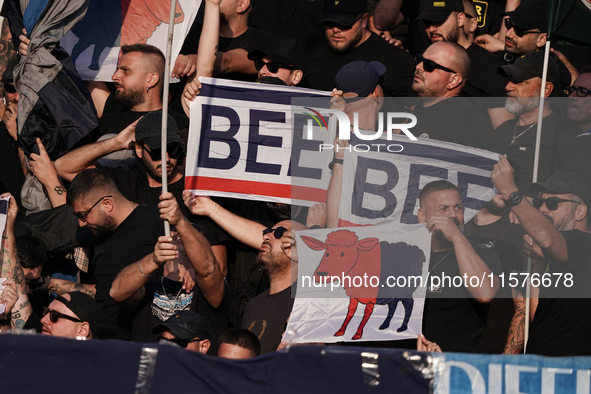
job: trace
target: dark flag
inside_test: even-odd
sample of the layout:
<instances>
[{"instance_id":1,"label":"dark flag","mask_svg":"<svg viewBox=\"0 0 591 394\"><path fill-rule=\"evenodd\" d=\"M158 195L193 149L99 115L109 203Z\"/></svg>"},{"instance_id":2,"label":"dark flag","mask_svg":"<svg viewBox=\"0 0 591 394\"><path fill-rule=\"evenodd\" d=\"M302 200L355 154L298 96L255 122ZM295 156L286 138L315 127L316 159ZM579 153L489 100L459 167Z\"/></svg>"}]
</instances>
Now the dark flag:
<instances>
[{"instance_id":1,"label":"dark flag","mask_svg":"<svg viewBox=\"0 0 591 394\"><path fill-rule=\"evenodd\" d=\"M548 31L552 42L562 40L566 40L575 44L587 46L591 45L591 0L551 0L550 6Z\"/></svg>"}]
</instances>

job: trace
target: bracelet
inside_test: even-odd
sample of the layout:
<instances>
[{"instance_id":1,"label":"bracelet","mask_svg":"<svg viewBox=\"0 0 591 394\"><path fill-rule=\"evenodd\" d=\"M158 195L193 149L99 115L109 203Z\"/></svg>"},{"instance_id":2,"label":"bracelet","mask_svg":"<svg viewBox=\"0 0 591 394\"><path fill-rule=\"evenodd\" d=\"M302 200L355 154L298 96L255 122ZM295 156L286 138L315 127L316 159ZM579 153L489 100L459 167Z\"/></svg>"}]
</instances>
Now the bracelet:
<instances>
[{"instance_id":1,"label":"bracelet","mask_svg":"<svg viewBox=\"0 0 591 394\"><path fill-rule=\"evenodd\" d=\"M137 262L137 265L140 273L146 278L150 278L150 276L146 275L142 270L140 264L140 262L141 260Z\"/></svg>"},{"instance_id":2,"label":"bracelet","mask_svg":"<svg viewBox=\"0 0 591 394\"><path fill-rule=\"evenodd\" d=\"M209 216L211 219L211 215L214 210L215 210L218 205L217 203L214 203L214 207L212 208L208 214L208 218Z\"/></svg>"}]
</instances>

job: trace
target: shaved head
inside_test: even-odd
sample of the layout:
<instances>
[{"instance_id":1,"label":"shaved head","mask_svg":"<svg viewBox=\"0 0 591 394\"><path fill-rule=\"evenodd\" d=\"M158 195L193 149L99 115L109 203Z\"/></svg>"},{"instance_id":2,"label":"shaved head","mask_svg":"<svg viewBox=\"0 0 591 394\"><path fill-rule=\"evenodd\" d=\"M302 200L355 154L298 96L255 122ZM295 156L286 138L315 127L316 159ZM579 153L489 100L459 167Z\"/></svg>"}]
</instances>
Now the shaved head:
<instances>
[{"instance_id":1,"label":"shaved head","mask_svg":"<svg viewBox=\"0 0 591 394\"><path fill-rule=\"evenodd\" d=\"M437 50L442 51L449 60L449 67L459 73L464 79L467 78L470 68L470 60L469 56L467 52L463 47L456 43L450 42L438 42L433 44L429 47Z\"/></svg>"}]
</instances>

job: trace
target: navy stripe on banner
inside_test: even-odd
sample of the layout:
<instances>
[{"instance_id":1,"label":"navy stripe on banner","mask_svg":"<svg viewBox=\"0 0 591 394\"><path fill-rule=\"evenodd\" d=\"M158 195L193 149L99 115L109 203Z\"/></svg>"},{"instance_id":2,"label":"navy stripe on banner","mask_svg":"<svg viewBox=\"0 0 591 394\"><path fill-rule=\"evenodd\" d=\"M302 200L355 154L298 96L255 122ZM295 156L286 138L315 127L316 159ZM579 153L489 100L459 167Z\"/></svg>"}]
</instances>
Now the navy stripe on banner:
<instances>
[{"instance_id":1,"label":"navy stripe on banner","mask_svg":"<svg viewBox=\"0 0 591 394\"><path fill-rule=\"evenodd\" d=\"M497 163L497 160L490 159L485 157L457 150L429 145L413 143L412 141L406 142L402 142L398 140L384 140L364 141L358 138L352 132L351 137L351 145L363 144L372 147L372 151L377 151L377 147L370 145L379 143L380 144L387 145L380 147L380 152L415 157L434 159L456 164L467 166L484 170L492 170L493 166ZM385 147L392 144L397 144L403 146L402 152L388 152ZM433 142L434 140L428 140Z\"/></svg>"},{"instance_id":2,"label":"navy stripe on banner","mask_svg":"<svg viewBox=\"0 0 591 394\"><path fill-rule=\"evenodd\" d=\"M0 199L0 214L7 214L8 209L9 205L9 201L2 199Z\"/></svg>"},{"instance_id":3,"label":"navy stripe on banner","mask_svg":"<svg viewBox=\"0 0 591 394\"><path fill-rule=\"evenodd\" d=\"M202 88L200 91L200 97L212 97L216 98L256 102L280 104L287 105L292 105L292 98L309 98L311 97L326 98L328 108L330 105L329 101L331 97L324 95L316 95L312 93L300 93L283 91L259 89L249 89L232 86L225 86L202 84Z\"/></svg>"}]
</instances>

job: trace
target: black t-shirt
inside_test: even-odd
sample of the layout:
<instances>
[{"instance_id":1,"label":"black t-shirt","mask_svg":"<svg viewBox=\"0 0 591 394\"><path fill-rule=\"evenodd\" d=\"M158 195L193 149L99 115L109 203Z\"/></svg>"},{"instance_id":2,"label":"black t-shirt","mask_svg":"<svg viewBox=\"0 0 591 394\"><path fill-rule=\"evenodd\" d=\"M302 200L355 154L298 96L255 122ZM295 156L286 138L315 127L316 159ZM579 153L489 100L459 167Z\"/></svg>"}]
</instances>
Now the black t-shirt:
<instances>
[{"instance_id":1,"label":"black t-shirt","mask_svg":"<svg viewBox=\"0 0 591 394\"><path fill-rule=\"evenodd\" d=\"M580 135L570 141L565 158L563 162L563 167L565 171L577 173L580 175L591 184L591 129Z\"/></svg>"},{"instance_id":2,"label":"black t-shirt","mask_svg":"<svg viewBox=\"0 0 591 394\"><path fill-rule=\"evenodd\" d=\"M101 239L96 245L92 262L94 273L93 281L96 285L96 292L95 299L103 310L104 318L101 337L106 339L110 338L131 339L131 333L133 314L128 313L117 304L109 294L112 283L122 269L140 260L147 255L153 252L159 236L163 234L163 225L157 208L149 205L139 205L131 213L117 228L115 232L107 238Z\"/></svg>"},{"instance_id":3,"label":"black t-shirt","mask_svg":"<svg viewBox=\"0 0 591 394\"><path fill-rule=\"evenodd\" d=\"M423 332L426 338L437 343L444 351L474 353L480 351L480 338L483 334L486 323L489 306L476 302L466 288L462 286L458 287L451 286L446 282L445 286L437 288L427 288L427 296L423 316ZM460 274L455 254L453 250L442 252L431 252L429 271L431 277L437 276L441 278L443 274L452 278ZM473 243L473 248L493 273L499 274L501 270L498 256L495 251Z\"/></svg>"},{"instance_id":4,"label":"black t-shirt","mask_svg":"<svg viewBox=\"0 0 591 394\"><path fill-rule=\"evenodd\" d=\"M244 33L237 37L231 38L219 37L219 44L218 49L221 53L236 49L243 49L247 52L254 50L262 50L267 49L273 39L273 35L268 32L249 27ZM180 54L194 54L198 53L198 45L201 34L202 26L194 22L185 40ZM214 73L214 77L236 80L252 81L256 80L256 74L251 75L234 72L221 74Z\"/></svg>"},{"instance_id":5,"label":"black t-shirt","mask_svg":"<svg viewBox=\"0 0 591 394\"><path fill-rule=\"evenodd\" d=\"M521 258L521 252L524 241L523 237L525 232L521 226L510 223L508 210L499 220L486 225L476 225L473 219L466 223L463 233L470 241L493 249L498 253L503 273L507 279L511 272L523 272L524 268ZM481 341L481 353L499 354L503 351L511 321L514 314L514 305L510 286L501 287L496 297L491 303L486 326Z\"/></svg>"},{"instance_id":6,"label":"black t-shirt","mask_svg":"<svg viewBox=\"0 0 591 394\"><path fill-rule=\"evenodd\" d=\"M537 127L537 123L525 126L516 125L517 120L513 119L501 124L496 130L503 146L507 151L509 160L515 170L515 177L516 183L521 192L525 193L532 181ZM568 145L577 135L581 133L580 129L567 119L559 116L554 112L543 119L542 133L540 149L538 181L542 182L548 179L554 173L563 169L562 163L566 156ZM515 135L515 143L510 144Z\"/></svg>"},{"instance_id":7,"label":"black t-shirt","mask_svg":"<svg viewBox=\"0 0 591 394\"><path fill-rule=\"evenodd\" d=\"M322 43L308 54L307 65L304 76L304 86L314 89L328 91L332 91L336 74L343 66L353 61L362 60L369 62L376 61L383 63L387 70L381 83L385 97L413 97L417 95L411 89L415 67L413 58L404 50L387 43L384 39L371 32L371 36L364 42L346 53L336 54L331 51L326 43Z\"/></svg>"},{"instance_id":8,"label":"black t-shirt","mask_svg":"<svg viewBox=\"0 0 591 394\"><path fill-rule=\"evenodd\" d=\"M245 316L243 320L242 327L251 331L258 337L261 343L261 354L269 353L276 350L280 343L293 307L294 299L291 295L291 286L278 293L270 295L268 290L251 299L246 308Z\"/></svg>"},{"instance_id":9,"label":"black t-shirt","mask_svg":"<svg viewBox=\"0 0 591 394\"><path fill-rule=\"evenodd\" d=\"M466 49L470 58L470 69L466 83L462 90L462 95L472 97L496 97L501 99L495 100L486 100L486 108L504 107L505 103L506 92L505 87L509 81L507 77L498 73L498 67L507 64L504 61L476 44L472 44Z\"/></svg>"},{"instance_id":10,"label":"black t-shirt","mask_svg":"<svg viewBox=\"0 0 591 394\"><path fill-rule=\"evenodd\" d=\"M500 153L504 152L491 124L490 119L484 110L475 106L470 99L461 97L452 97L425 108L419 103L412 113L417 117L417 125L409 130L418 138L427 138L435 140L445 141Z\"/></svg>"},{"instance_id":11,"label":"black t-shirt","mask_svg":"<svg viewBox=\"0 0 591 394\"><path fill-rule=\"evenodd\" d=\"M220 335L228 329L228 313L230 301L230 290L224 279L224 295L220 304L217 308L212 308L196 284L192 292L188 293L182 289L182 282L165 278L160 274L154 276L145 286L146 292L133 322L133 341L140 342L157 342L157 335L152 333L152 329L158 324L165 321L174 313L185 310L195 311L205 318L211 336L210 340L211 344L208 354L214 355L217 350L217 342Z\"/></svg>"},{"instance_id":12,"label":"black t-shirt","mask_svg":"<svg viewBox=\"0 0 591 394\"><path fill-rule=\"evenodd\" d=\"M161 194L161 187L150 187L148 181L147 175L144 171L136 169L131 170L119 168L99 167L113 179L119 190L126 198L134 202L156 206L160 202L159 197ZM188 220L202 227L204 235L211 245L217 245L225 242L228 238L227 234L210 218L203 216L196 216L191 213L183 202L182 193L185 188L184 175L180 180L168 185L168 191L174 195L182 213Z\"/></svg>"},{"instance_id":13,"label":"black t-shirt","mask_svg":"<svg viewBox=\"0 0 591 394\"><path fill-rule=\"evenodd\" d=\"M562 273L563 275L558 287L541 287L539 300L532 324L527 349L527 353L561 357L570 356L591 356L591 344L588 339L588 333L591 326L591 303L589 299L589 285L591 278L591 234L576 230L572 230L561 233L565 237L569 261L565 264L560 264L554 261L550 261L549 274ZM573 286L569 288L565 286L564 276L568 273L572 274ZM557 295L569 295L574 294L587 298L551 298ZM555 280L558 276L553 276L553 284Z\"/></svg>"},{"instance_id":14,"label":"black t-shirt","mask_svg":"<svg viewBox=\"0 0 591 394\"><path fill-rule=\"evenodd\" d=\"M123 109L103 115L99 120L99 124L100 134L103 135L111 133L117 134L132 123L149 112L137 111L131 111L127 109ZM184 114L180 114L173 110L169 109L169 114L175 121L179 130L188 129L189 125L188 119Z\"/></svg>"},{"instance_id":15,"label":"black t-shirt","mask_svg":"<svg viewBox=\"0 0 591 394\"><path fill-rule=\"evenodd\" d=\"M503 17L499 15L505 11L506 0L472 0L476 9L477 15L471 15L478 18L478 24L475 33L476 37L480 35L487 34L493 35L499 32L503 18Z\"/></svg>"}]
</instances>

